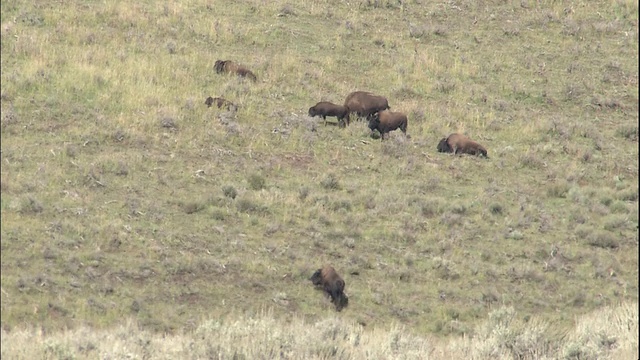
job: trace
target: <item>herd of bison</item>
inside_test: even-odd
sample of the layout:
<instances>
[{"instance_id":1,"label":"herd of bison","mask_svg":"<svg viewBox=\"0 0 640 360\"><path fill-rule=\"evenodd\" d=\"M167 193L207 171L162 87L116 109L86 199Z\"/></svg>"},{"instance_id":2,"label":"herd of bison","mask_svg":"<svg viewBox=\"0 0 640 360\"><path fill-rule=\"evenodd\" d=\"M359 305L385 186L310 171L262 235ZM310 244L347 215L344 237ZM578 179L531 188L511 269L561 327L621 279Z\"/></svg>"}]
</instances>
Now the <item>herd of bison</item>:
<instances>
[{"instance_id":1,"label":"herd of bison","mask_svg":"<svg viewBox=\"0 0 640 360\"><path fill-rule=\"evenodd\" d=\"M337 117L339 127L348 127L351 114L355 114L358 119L366 119L372 134L376 129L379 133L382 141L390 131L400 129L408 138L407 131L408 118L406 114L399 112L392 112L386 97L363 91L354 91L347 96L343 105L334 104L330 102L322 101L309 108L308 113L310 117L322 117L326 125L326 117ZM345 282L333 267L327 265L315 271L309 280L318 288L322 289L329 296L337 311L341 311L348 303L348 298L344 292ZM488 157L486 148L462 134L454 133L441 139L437 146L437 151L458 154L467 154ZM248 79L255 82L257 78L255 74L246 67L230 60L217 60L214 65L214 70L220 74L234 74ZM237 111L237 105L221 97L214 98L210 96L204 102L209 107L214 105L218 108L224 108L231 111Z\"/></svg>"}]
</instances>

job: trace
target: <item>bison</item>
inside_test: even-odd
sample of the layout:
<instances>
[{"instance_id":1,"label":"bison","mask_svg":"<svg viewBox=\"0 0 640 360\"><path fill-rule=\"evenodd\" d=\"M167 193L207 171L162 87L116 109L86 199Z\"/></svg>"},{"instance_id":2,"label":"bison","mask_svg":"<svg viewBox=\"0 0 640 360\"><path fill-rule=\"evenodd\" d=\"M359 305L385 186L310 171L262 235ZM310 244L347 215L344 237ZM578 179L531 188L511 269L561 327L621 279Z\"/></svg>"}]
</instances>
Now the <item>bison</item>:
<instances>
[{"instance_id":1,"label":"bison","mask_svg":"<svg viewBox=\"0 0 640 360\"><path fill-rule=\"evenodd\" d=\"M217 73L233 73L239 76L248 78L255 82L258 78L251 71L244 66L236 63L230 60L217 60L214 65L214 68Z\"/></svg>"},{"instance_id":2,"label":"bison","mask_svg":"<svg viewBox=\"0 0 640 360\"><path fill-rule=\"evenodd\" d=\"M218 109L224 107L228 109L226 110L232 111L236 111L237 109L237 105L223 98L219 97L214 98L210 96L206 99L205 104L209 107L211 107L214 103Z\"/></svg>"},{"instance_id":3,"label":"bison","mask_svg":"<svg viewBox=\"0 0 640 360\"><path fill-rule=\"evenodd\" d=\"M314 272L310 279L314 285L322 288L331 298L331 302L335 304L337 311L340 311L348 305L348 298L344 292L345 282L338 274L334 268L328 265L327 265L322 268Z\"/></svg>"},{"instance_id":4,"label":"bison","mask_svg":"<svg viewBox=\"0 0 640 360\"><path fill-rule=\"evenodd\" d=\"M314 106L309 109L308 113L310 117L321 116L325 122L326 126L326 116L335 116L338 120L339 126L344 127L345 121L349 114L348 110L345 106L339 105L334 104L330 102L319 102Z\"/></svg>"},{"instance_id":5,"label":"bison","mask_svg":"<svg viewBox=\"0 0 640 360\"><path fill-rule=\"evenodd\" d=\"M349 113L356 113L357 117L365 118L374 113L385 110L390 109L388 101L385 97L376 95L372 93L363 91L357 91L349 94L345 100L344 105L348 109ZM348 117L347 119L347 125L348 123Z\"/></svg>"},{"instance_id":6,"label":"bison","mask_svg":"<svg viewBox=\"0 0 640 360\"><path fill-rule=\"evenodd\" d=\"M467 154L488 157L487 151L485 147L463 135L458 133L454 133L445 138L441 139L437 147L438 152L445 152L457 154Z\"/></svg>"},{"instance_id":7,"label":"bison","mask_svg":"<svg viewBox=\"0 0 640 360\"><path fill-rule=\"evenodd\" d=\"M402 113L398 112L392 112L388 110L377 112L372 114L367 117L369 123L368 126L371 130L371 131L378 130L381 136L381 140L384 140L386 134L391 131L399 129L406 135L407 127L408 120L406 115Z\"/></svg>"}]
</instances>

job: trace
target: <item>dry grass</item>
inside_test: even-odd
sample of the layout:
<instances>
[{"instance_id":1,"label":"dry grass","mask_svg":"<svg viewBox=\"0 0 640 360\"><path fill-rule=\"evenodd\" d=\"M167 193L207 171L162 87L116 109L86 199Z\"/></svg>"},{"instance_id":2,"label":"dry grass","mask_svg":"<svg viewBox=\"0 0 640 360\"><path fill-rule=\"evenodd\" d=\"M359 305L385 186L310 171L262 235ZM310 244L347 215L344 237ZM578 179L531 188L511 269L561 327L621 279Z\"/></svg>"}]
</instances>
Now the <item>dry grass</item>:
<instances>
[{"instance_id":1,"label":"dry grass","mask_svg":"<svg viewBox=\"0 0 640 360\"><path fill-rule=\"evenodd\" d=\"M564 334L549 332L550 324L535 317L522 322L511 307L503 307L490 313L487 321L474 330L474 334L463 339L447 340L413 335L406 328L396 325L388 329L368 329L356 323L351 323L335 315L313 323L296 317L285 322L275 321L273 313L266 311L253 316L233 314L220 319L203 321L190 332L172 335L151 333L130 320L109 331L98 330L82 327L72 330L50 333L39 330L2 331L2 357L14 359L90 359L94 358L125 359L172 359L201 358L226 359L230 358L251 359L373 359L492 359L636 359L638 355L638 304L625 304L617 307L607 307L578 320L574 328Z\"/></svg>"}]
</instances>

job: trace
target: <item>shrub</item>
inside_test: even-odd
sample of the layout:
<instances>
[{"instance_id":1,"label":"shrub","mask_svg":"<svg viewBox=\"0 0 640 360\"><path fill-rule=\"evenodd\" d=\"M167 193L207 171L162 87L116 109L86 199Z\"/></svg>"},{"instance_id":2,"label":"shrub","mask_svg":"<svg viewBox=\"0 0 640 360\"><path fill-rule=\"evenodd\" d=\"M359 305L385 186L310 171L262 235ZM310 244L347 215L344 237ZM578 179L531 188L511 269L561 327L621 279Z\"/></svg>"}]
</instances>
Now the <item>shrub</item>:
<instances>
[{"instance_id":1,"label":"shrub","mask_svg":"<svg viewBox=\"0 0 640 360\"><path fill-rule=\"evenodd\" d=\"M547 187L547 194L549 197L558 198L564 198L566 197L568 192L569 192L570 186L566 181L561 181L552 184Z\"/></svg>"},{"instance_id":2,"label":"shrub","mask_svg":"<svg viewBox=\"0 0 640 360\"><path fill-rule=\"evenodd\" d=\"M421 211L422 215L428 218L431 218L442 213L443 211L443 205L439 200L435 199L431 199L426 201L421 205Z\"/></svg>"},{"instance_id":3,"label":"shrub","mask_svg":"<svg viewBox=\"0 0 640 360\"><path fill-rule=\"evenodd\" d=\"M613 249L619 247L619 241L614 235L607 231L596 231L590 235L587 239L587 243L592 246L607 249Z\"/></svg>"},{"instance_id":4,"label":"shrub","mask_svg":"<svg viewBox=\"0 0 640 360\"><path fill-rule=\"evenodd\" d=\"M636 188L629 188L622 190L617 193L616 196L619 200L628 201L637 201L638 199L638 189Z\"/></svg>"},{"instance_id":5,"label":"shrub","mask_svg":"<svg viewBox=\"0 0 640 360\"><path fill-rule=\"evenodd\" d=\"M251 174L248 178L247 180L251 189L256 191L264 189L266 186L266 181L264 177L262 175L258 174Z\"/></svg>"},{"instance_id":6,"label":"shrub","mask_svg":"<svg viewBox=\"0 0 640 360\"><path fill-rule=\"evenodd\" d=\"M502 205L498 203L492 203L489 207L490 212L495 215L502 215L504 210Z\"/></svg>"},{"instance_id":7,"label":"shrub","mask_svg":"<svg viewBox=\"0 0 640 360\"><path fill-rule=\"evenodd\" d=\"M329 174L323 179L322 179L320 183L322 187L328 190L339 190L341 187L337 178L334 174Z\"/></svg>"},{"instance_id":8,"label":"shrub","mask_svg":"<svg viewBox=\"0 0 640 360\"><path fill-rule=\"evenodd\" d=\"M222 189L224 196L229 197L227 198L235 199L237 195L237 191L233 186L229 185L225 186Z\"/></svg>"}]
</instances>

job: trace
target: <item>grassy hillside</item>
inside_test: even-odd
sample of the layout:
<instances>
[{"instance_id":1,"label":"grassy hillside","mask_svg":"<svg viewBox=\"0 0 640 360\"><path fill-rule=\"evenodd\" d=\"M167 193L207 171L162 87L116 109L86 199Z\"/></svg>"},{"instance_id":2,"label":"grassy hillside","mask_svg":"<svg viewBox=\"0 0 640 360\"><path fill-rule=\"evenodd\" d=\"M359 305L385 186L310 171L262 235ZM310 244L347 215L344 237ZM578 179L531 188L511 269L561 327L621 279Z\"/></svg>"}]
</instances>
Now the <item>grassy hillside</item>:
<instances>
[{"instance_id":1,"label":"grassy hillside","mask_svg":"<svg viewBox=\"0 0 640 360\"><path fill-rule=\"evenodd\" d=\"M81 326L112 327L131 317L142 330L168 332L197 329L200 320L235 313L251 316L269 308L274 319L301 318L312 322L336 315L329 302L307 279L321 264L330 263L343 275L351 304L338 316L374 329L399 324L411 332L436 336L471 335L492 310L512 306L523 322L535 315L561 333L574 326L574 318L611 305L638 301L638 4L634 1L328 1L298 2L275 1L61 2L13 0L2 4L1 83L1 321L4 331L36 325L47 331ZM339 103L354 90L369 90L387 97L393 110L408 114L410 140L394 132L385 142L371 138L366 123L355 121L345 130L308 117L307 109L322 99ZM490 159L436 153L437 141L452 132L463 132L489 149ZM257 83L213 71L217 59L240 61L258 75ZM237 113L204 106L206 96L222 96L239 105Z\"/></svg>"}]
</instances>

